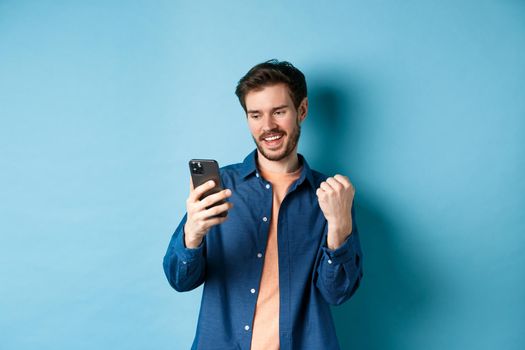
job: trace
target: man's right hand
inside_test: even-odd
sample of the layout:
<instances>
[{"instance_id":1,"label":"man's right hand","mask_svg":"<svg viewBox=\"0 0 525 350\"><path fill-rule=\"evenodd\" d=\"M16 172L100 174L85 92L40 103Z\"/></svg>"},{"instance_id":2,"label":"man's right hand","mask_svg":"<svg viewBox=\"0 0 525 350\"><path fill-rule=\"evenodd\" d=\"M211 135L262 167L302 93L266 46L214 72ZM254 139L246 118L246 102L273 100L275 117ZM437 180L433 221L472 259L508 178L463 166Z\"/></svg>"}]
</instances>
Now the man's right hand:
<instances>
[{"instance_id":1,"label":"man's right hand","mask_svg":"<svg viewBox=\"0 0 525 350\"><path fill-rule=\"evenodd\" d=\"M201 196L215 186L213 179L195 188L192 181L190 179L190 193L186 202L187 216L187 220L184 227L185 241L186 248L197 248L201 243L204 237L211 227L223 223L228 217L215 217L220 214L232 208L234 204L227 202L213 207L214 204L231 196L231 190L226 189L214 194L208 196L200 201Z\"/></svg>"}]
</instances>

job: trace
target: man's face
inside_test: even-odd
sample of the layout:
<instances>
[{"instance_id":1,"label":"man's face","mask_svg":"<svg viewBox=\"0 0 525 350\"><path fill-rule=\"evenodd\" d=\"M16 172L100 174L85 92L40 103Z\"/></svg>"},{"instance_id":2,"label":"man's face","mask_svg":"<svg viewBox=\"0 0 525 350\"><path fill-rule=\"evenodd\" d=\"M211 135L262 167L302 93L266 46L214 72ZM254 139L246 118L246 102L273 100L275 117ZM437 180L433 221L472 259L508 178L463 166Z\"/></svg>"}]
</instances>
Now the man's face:
<instances>
[{"instance_id":1,"label":"man's face","mask_svg":"<svg viewBox=\"0 0 525 350\"><path fill-rule=\"evenodd\" d=\"M249 92L245 97L245 102L247 113L248 124L253 138L260 153L269 160L275 161L279 161L289 156L296 149L300 134L300 123L306 117L307 107L307 99L305 98L301 103L297 111L289 94L288 87L284 84L278 84L265 87L261 90Z\"/></svg>"}]
</instances>

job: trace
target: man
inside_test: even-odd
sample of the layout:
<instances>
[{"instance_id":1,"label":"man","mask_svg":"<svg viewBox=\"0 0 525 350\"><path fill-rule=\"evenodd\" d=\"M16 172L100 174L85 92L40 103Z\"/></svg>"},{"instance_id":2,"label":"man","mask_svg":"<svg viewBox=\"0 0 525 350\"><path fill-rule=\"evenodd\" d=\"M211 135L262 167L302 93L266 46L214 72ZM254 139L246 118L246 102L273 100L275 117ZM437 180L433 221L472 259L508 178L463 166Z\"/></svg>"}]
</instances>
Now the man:
<instances>
[{"instance_id":1,"label":"man","mask_svg":"<svg viewBox=\"0 0 525 350\"><path fill-rule=\"evenodd\" d=\"M220 169L224 190L200 200L201 196L214 186L213 181L191 189L186 204L187 212L173 235L164 259L164 270L170 285L178 291L189 291L204 283L202 300L197 329L192 349L265 349L339 349L329 304L338 305L349 299L358 288L362 275L362 256L353 208L354 188L347 177L340 175L327 177L311 169L304 158L297 151L301 124L307 116L308 104L305 76L290 63L271 60L254 66L238 83L236 93L246 114L249 128L257 148L240 163ZM225 219L216 215L225 211L229 213ZM211 206L227 198L226 203Z\"/></svg>"}]
</instances>

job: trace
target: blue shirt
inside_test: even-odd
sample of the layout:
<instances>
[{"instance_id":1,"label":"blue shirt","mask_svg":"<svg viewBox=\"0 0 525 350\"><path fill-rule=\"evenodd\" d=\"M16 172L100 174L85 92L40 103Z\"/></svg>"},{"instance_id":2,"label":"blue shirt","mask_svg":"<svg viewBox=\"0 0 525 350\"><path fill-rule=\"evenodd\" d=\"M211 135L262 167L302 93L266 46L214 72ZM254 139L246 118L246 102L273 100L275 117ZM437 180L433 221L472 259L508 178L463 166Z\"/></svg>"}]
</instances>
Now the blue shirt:
<instances>
[{"instance_id":1,"label":"blue shirt","mask_svg":"<svg viewBox=\"0 0 525 350\"><path fill-rule=\"evenodd\" d=\"M257 151L253 151L242 163L227 166L220 169L223 187L233 190L229 200L235 205L228 213L229 218L222 224L212 227L199 247L193 249L185 248L183 227L186 221L186 215L173 234L163 262L164 270L170 285L178 291L189 291L204 283L199 319L192 349L219 350L250 349L252 327L272 211L272 185L260 176L256 166ZM349 299L358 288L362 275L362 255L354 212L352 208L353 230L342 246L335 250L327 249L327 222L319 206L315 191L326 176L309 168L303 157L299 155L302 168L300 176L290 187L280 206L277 229L280 301L279 324L280 348L284 350L295 349L340 349L329 305L338 305Z\"/></svg>"}]
</instances>

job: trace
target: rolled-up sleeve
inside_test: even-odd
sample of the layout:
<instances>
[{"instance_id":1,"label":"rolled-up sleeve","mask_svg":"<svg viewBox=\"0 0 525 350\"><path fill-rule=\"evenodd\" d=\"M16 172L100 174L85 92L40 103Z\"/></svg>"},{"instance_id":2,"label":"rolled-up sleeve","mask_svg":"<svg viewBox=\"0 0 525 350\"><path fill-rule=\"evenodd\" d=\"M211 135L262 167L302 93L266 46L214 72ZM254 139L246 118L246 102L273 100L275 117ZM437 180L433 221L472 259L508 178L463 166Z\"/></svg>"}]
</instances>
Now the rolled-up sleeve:
<instances>
[{"instance_id":1,"label":"rolled-up sleeve","mask_svg":"<svg viewBox=\"0 0 525 350\"><path fill-rule=\"evenodd\" d=\"M362 252L359 239L359 233L354 219L352 232L342 245L338 248L334 250L329 249L326 244L326 231L323 240L323 244L320 249L320 257L318 260L316 286L320 291L327 303L334 305L340 305L350 298L358 288L363 275L362 262Z\"/></svg>"},{"instance_id":2,"label":"rolled-up sleeve","mask_svg":"<svg viewBox=\"0 0 525 350\"><path fill-rule=\"evenodd\" d=\"M204 282L205 272L205 262L206 242L205 238L198 248L186 248L184 241L184 225L188 216L185 215L172 236L169 246L163 260L163 266L165 274L171 286L179 292L188 291L196 288Z\"/></svg>"}]
</instances>

